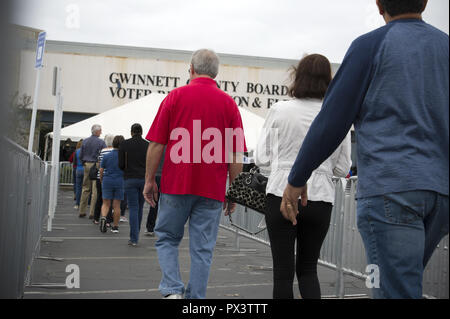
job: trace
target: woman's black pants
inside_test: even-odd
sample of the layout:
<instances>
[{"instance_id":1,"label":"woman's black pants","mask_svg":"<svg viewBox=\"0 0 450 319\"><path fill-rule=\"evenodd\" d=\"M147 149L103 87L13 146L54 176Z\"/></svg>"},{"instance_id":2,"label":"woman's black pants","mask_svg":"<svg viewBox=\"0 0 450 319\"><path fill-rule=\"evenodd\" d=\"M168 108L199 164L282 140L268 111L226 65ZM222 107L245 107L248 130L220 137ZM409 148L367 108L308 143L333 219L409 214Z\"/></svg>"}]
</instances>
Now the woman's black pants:
<instances>
[{"instance_id":1,"label":"woman's black pants","mask_svg":"<svg viewBox=\"0 0 450 319\"><path fill-rule=\"evenodd\" d=\"M303 208L299 200L299 214L297 217L297 225L293 226L291 222L285 219L280 212L281 199L282 198L268 193L267 200L267 205L268 211L266 215L266 221L271 247L273 263L273 278L274 282L273 293L273 299L293 299L293 285L294 275L296 272L301 297L304 299L320 299L321 295L320 286L317 274L317 264L319 257L321 247L328 231L331 215L332 207L331 203L315 201L308 201L307 206ZM297 241L297 246L295 251L295 241Z\"/></svg>"}]
</instances>

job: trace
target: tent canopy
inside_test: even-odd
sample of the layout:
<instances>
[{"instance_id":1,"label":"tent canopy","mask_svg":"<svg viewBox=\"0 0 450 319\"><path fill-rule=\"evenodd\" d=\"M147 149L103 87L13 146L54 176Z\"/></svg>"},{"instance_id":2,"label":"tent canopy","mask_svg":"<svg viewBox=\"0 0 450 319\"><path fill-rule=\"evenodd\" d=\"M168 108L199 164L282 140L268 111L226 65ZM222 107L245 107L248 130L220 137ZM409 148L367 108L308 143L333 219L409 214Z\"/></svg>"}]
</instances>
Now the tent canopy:
<instances>
[{"instance_id":1,"label":"tent canopy","mask_svg":"<svg viewBox=\"0 0 450 319\"><path fill-rule=\"evenodd\" d=\"M162 101L166 95L164 94L151 94L137 100L112 109L74 124L61 129L61 140L65 140L69 138L73 141L77 141L91 136L91 128L94 124L98 124L102 126L102 138L107 134L119 135L123 135L126 139L131 137L130 133L131 127L134 123L141 123L143 130L143 135L146 135L156 115ZM264 123L263 118L243 108L239 107L243 124L248 151L254 150L256 146L258 138ZM53 132L47 134L47 137L53 138Z\"/></svg>"}]
</instances>

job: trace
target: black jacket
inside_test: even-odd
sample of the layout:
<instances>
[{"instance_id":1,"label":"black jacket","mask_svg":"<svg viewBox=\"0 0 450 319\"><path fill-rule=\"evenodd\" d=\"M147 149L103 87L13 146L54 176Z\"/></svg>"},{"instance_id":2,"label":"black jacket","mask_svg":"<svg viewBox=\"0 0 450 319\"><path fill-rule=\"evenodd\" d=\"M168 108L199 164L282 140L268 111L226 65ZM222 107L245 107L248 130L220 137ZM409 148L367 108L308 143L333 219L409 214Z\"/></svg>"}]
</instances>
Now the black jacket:
<instances>
[{"instance_id":1,"label":"black jacket","mask_svg":"<svg viewBox=\"0 0 450 319\"><path fill-rule=\"evenodd\" d=\"M119 151L119 168L124 171L124 179L139 178L145 178L146 162L146 156L147 150L149 143L144 139L138 135L124 141L120 144Z\"/></svg>"}]
</instances>

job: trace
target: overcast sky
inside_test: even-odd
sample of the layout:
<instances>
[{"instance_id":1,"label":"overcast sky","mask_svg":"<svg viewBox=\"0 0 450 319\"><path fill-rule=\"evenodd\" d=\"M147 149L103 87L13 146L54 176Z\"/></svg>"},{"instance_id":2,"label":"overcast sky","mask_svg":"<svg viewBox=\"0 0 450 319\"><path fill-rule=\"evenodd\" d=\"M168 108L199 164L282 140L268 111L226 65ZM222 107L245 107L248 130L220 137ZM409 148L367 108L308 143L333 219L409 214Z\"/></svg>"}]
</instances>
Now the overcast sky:
<instances>
[{"instance_id":1,"label":"overcast sky","mask_svg":"<svg viewBox=\"0 0 450 319\"><path fill-rule=\"evenodd\" d=\"M384 24L378 13L374 0L125 0L15 0L16 8L10 22L47 31L47 39L81 42L186 50L193 50L205 47L223 53L293 59L301 58L305 53L318 53L326 55L332 62L340 62L353 39ZM424 16L424 20L449 34L449 0L430 0Z\"/></svg>"}]
</instances>

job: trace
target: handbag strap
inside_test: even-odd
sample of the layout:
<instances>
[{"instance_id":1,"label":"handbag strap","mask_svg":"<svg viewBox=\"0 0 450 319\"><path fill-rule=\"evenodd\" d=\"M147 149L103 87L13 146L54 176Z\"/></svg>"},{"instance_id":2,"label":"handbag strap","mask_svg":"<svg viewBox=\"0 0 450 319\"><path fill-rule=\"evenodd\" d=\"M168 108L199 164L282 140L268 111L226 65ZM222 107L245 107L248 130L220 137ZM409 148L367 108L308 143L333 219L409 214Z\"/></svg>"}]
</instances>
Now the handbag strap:
<instances>
[{"instance_id":1,"label":"handbag strap","mask_svg":"<svg viewBox=\"0 0 450 319\"><path fill-rule=\"evenodd\" d=\"M238 225L234 224L230 213L228 216L229 217L230 225L252 236L255 236L267 229L267 226L256 232L252 232Z\"/></svg>"}]
</instances>

